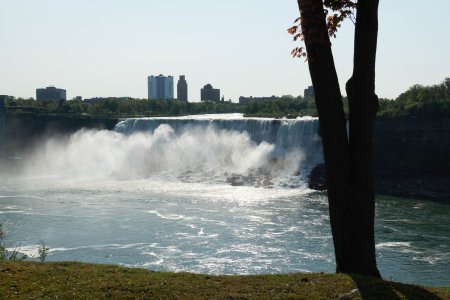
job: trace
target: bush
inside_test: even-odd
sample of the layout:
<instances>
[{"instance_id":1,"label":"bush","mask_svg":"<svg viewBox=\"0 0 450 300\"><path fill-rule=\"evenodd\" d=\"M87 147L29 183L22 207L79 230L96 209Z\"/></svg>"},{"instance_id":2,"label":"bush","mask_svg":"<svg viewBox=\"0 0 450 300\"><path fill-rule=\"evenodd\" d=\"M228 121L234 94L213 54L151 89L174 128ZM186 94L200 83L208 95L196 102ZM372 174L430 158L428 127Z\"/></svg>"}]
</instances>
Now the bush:
<instances>
[{"instance_id":1,"label":"bush","mask_svg":"<svg viewBox=\"0 0 450 300\"><path fill-rule=\"evenodd\" d=\"M20 244L16 246L12 247L14 249L9 251L5 242L6 237L6 233L3 228L2 224L0 224L0 261L5 260L9 261L24 260L28 258L28 257L20 252ZM49 249L43 241L40 241L38 245L38 256L33 258L37 258L40 262L44 262L48 254Z\"/></svg>"}]
</instances>

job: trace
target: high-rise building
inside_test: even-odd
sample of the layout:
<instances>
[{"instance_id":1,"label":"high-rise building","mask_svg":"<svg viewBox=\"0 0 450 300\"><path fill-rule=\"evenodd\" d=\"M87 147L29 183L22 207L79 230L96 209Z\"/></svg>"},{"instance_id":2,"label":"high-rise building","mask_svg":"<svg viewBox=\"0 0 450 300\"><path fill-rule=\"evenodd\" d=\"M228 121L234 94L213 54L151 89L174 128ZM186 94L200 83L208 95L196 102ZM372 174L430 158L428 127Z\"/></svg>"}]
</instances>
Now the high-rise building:
<instances>
[{"instance_id":1,"label":"high-rise building","mask_svg":"<svg viewBox=\"0 0 450 300\"><path fill-rule=\"evenodd\" d=\"M201 101L205 101L220 102L220 89L214 89L211 84L206 84L201 91Z\"/></svg>"},{"instance_id":2,"label":"high-rise building","mask_svg":"<svg viewBox=\"0 0 450 300\"><path fill-rule=\"evenodd\" d=\"M158 76L148 76L148 99L161 100L170 100L174 98L173 76L164 76L161 74Z\"/></svg>"},{"instance_id":3,"label":"high-rise building","mask_svg":"<svg viewBox=\"0 0 450 300\"><path fill-rule=\"evenodd\" d=\"M308 88L304 90L304 96L305 98L308 97L314 98L315 96L313 86L309 86Z\"/></svg>"},{"instance_id":4,"label":"high-rise building","mask_svg":"<svg viewBox=\"0 0 450 300\"><path fill-rule=\"evenodd\" d=\"M185 75L181 75L179 78L177 85L177 99L183 101L188 101L188 88L187 83L185 79Z\"/></svg>"},{"instance_id":5,"label":"high-rise building","mask_svg":"<svg viewBox=\"0 0 450 300\"><path fill-rule=\"evenodd\" d=\"M57 88L52 86L45 88L36 89L36 100L41 101L65 101L66 99L66 90Z\"/></svg>"}]
</instances>

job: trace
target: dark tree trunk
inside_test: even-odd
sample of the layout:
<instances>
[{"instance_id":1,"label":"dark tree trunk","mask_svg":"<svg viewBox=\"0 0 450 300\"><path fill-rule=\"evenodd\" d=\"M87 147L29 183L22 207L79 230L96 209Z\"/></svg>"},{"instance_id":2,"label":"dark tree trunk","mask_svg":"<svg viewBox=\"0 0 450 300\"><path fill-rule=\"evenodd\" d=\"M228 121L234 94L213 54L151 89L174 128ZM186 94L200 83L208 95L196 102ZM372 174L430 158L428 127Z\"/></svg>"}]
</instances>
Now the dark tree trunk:
<instances>
[{"instance_id":1,"label":"dark tree trunk","mask_svg":"<svg viewBox=\"0 0 450 300\"><path fill-rule=\"evenodd\" d=\"M378 99L375 93L375 65L377 44L378 22L378 6L379 0L358 0L357 16L355 29L354 64L353 74L346 87L349 101L349 119L351 170L351 201L347 225L349 230L353 229L352 236L345 246L347 255L344 259L342 267L344 271L356 272L381 277L376 266L374 232L375 204L374 198L372 168L372 157L373 125L378 106Z\"/></svg>"},{"instance_id":2,"label":"dark tree trunk","mask_svg":"<svg viewBox=\"0 0 450 300\"><path fill-rule=\"evenodd\" d=\"M335 251L337 272L354 273L380 277L376 265L374 235L374 199L371 164L373 122L376 113L377 101L374 91L376 42L377 38L377 14L378 0L366 0L358 9L355 37L355 54L353 75L347 86L350 103L350 137L347 136L346 124L339 84L335 68L322 0L298 0L305 43L308 54L308 63L314 89L320 123L327 177L330 220Z\"/></svg>"}]
</instances>

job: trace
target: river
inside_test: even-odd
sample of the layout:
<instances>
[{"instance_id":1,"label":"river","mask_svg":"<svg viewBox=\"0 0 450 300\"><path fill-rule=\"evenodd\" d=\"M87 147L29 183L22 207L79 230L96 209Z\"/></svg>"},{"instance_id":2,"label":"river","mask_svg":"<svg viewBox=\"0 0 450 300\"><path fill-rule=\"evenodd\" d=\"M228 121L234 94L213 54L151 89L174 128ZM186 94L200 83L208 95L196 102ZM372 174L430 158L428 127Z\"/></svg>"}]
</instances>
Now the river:
<instances>
[{"instance_id":1,"label":"river","mask_svg":"<svg viewBox=\"0 0 450 300\"><path fill-rule=\"evenodd\" d=\"M114 131L80 131L68 138L49 138L30 155L19 160L22 166L10 170L2 169L0 193L0 221L7 232L8 246L20 245L20 251L36 257L37 245L42 240L50 248L47 261L76 261L115 264L161 271L188 272L211 274L254 274L334 271L334 256L325 194L307 189L306 182L308 171L322 160L317 120L310 118L295 120L247 119L234 115L123 120ZM383 277L403 282L435 286L449 286L450 270L450 206L426 201L377 196L376 209L376 245L378 264Z\"/></svg>"}]
</instances>

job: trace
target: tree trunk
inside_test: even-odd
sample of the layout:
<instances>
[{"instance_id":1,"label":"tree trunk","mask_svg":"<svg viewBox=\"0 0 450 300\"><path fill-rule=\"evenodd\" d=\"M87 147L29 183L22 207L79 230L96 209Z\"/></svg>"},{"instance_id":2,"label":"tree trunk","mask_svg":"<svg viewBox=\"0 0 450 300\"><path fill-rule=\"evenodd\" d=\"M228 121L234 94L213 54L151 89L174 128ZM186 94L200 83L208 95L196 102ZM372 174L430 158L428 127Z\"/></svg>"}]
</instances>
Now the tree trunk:
<instances>
[{"instance_id":1,"label":"tree trunk","mask_svg":"<svg viewBox=\"0 0 450 300\"><path fill-rule=\"evenodd\" d=\"M334 244L337 272L356 273L379 277L380 275L376 267L374 239L374 199L372 183L371 156L373 122L375 114L373 109L374 105L368 106L367 103L374 104L374 75L376 44L376 31L373 39L373 23L358 26L355 35L355 62L353 78L348 85L351 101L350 128L350 140L347 135L346 123L338 79L335 68L322 0L298 0L301 17L302 30L308 55L308 63L315 94L323 145L327 177L330 220ZM378 0L370 0L370 10L359 9L357 18L367 20L367 16L372 16L373 2L378 6Z\"/></svg>"},{"instance_id":2,"label":"tree trunk","mask_svg":"<svg viewBox=\"0 0 450 300\"><path fill-rule=\"evenodd\" d=\"M373 125L378 106L378 99L375 93L375 66L377 42L378 22L377 14L379 0L359 0L358 4L355 30L354 63L353 74L346 87L349 101L349 124L351 167L351 192L347 226L348 232L352 231L352 235L346 238L350 241L345 244L347 254L341 266L344 271L356 272L381 277L376 266L374 232L375 204L373 187L372 160Z\"/></svg>"}]
</instances>

